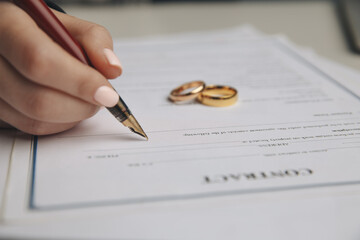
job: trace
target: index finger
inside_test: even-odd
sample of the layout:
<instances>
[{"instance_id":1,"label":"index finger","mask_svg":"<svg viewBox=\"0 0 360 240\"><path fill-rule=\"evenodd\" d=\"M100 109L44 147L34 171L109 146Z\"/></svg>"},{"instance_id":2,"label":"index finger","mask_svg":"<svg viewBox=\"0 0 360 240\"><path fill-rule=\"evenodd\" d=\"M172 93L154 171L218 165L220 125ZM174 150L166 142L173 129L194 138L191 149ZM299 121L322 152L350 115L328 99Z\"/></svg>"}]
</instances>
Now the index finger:
<instances>
[{"instance_id":1,"label":"index finger","mask_svg":"<svg viewBox=\"0 0 360 240\"><path fill-rule=\"evenodd\" d=\"M56 89L93 104L111 107L117 103L118 99L117 93L112 89L110 84L101 73L77 60L68 53L47 36L25 12L11 3L4 2L0 2L0 54L6 59L25 77L39 84Z\"/></svg>"}]
</instances>

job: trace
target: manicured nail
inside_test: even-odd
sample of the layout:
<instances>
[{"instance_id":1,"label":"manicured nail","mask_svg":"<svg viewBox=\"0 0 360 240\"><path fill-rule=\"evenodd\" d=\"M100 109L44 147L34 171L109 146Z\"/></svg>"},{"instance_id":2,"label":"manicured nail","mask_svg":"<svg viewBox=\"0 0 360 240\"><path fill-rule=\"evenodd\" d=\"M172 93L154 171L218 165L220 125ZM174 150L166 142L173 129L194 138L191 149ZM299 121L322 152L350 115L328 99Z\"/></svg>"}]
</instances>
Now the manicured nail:
<instances>
[{"instance_id":1,"label":"manicured nail","mask_svg":"<svg viewBox=\"0 0 360 240\"><path fill-rule=\"evenodd\" d=\"M122 66L119 59L118 58L112 50L105 48L104 50L104 54L109 64L113 66L121 69L122 67Z\"/></svg>"},{"instance_id":2,"label":"manicured nail","mask_svg":"<svg viewBox=\"0 0 360 240\"><path fill-rule=\"evenodd\" d=\"M100 86L96 91L94 95L94 98L97 102L106 107L112 107L116 105L119 100L119 95L111 88L107 86Z\"/></svg>"}]
</instances>

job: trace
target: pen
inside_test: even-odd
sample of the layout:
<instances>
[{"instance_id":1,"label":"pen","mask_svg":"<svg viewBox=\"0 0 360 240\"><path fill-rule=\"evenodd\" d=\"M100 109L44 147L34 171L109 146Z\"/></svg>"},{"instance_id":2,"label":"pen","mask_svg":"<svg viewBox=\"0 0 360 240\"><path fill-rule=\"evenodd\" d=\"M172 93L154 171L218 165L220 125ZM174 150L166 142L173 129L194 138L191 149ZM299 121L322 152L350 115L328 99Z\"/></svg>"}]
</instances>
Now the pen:
<instances>
[{"instance_id":1,"label":"pen","mask_svg":"<svg viewBox=\"0 0 360 240\"><path fill-rule=\"evenodd\" d=\"M83 63L91 66L90 62L86 56L80 45L70 34L65 27L49 8L43 0L12 0L12 2L25 11L37 24L40 28L56 42L68 52ZM113 116L125 126L129 128L133 132L147 139L149 139L125 103L119 95L119 100L117 104L113 107L107 107L107 108Z\"/></svg>"}]
</instances>

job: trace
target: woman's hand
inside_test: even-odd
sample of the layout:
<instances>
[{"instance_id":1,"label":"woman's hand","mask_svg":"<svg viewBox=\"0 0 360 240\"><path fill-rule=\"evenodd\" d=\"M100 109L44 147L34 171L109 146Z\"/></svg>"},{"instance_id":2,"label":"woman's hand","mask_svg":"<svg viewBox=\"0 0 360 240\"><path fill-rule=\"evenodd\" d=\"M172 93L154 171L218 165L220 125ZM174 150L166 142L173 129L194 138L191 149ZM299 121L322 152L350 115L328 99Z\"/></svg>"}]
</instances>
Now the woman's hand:
<instances>
[{"instance_id":1,"label":"woman's hand","mask_svg":"<svg viewBox=\"0 0 360 240\"><path fill-rule=\"evenodd\" d=\"M122 69L119 61L112 51L112 39L107 30L98 25L77 19L71 16L54 11L57 16L76 40L80 42L96 70L82 63L70 55L46 35L26 13L12 3L0 2L0 120L5 122L27 133L38 135L50 134L59 132L69 129L81 121L94 115L101 106L113 107L119 98L106 79L117 78L121 73Z\"/></svg>"}]
</instances>

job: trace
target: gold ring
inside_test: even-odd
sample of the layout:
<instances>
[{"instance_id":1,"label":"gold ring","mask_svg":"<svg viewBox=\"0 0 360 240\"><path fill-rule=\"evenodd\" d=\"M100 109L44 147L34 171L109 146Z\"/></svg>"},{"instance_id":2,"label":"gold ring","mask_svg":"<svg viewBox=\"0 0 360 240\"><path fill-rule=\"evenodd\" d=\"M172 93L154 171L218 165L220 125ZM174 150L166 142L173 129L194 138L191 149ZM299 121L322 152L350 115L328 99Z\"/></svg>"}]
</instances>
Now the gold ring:
<instances>
[{"instance_id":1,"label":"gold ring","mask_svg":"<svg viewBox=\"0 0 360 240\"><path fill-rule=\"evenodd\" d=\"M193 81L184 84L178 87L171 91L169 98L170 100L174 102L187 101L194 99L205 89L205 83L202 81ZM187 91L190 90L191 88L191 91Z\"/></svg>"},{"instance_id":2,"label":"gold ring","mask_svg":"<svg viewBox=\"0 0 360 240\"><path fill-rule=\"evenodd\" d=\"M219 107L223 107L232 105L236 103L238 98L237 90L234 88L228 86L216 85L209 85L198 95L197 99L200 103L211 106Z\"/></svg>"}]
</instances>

